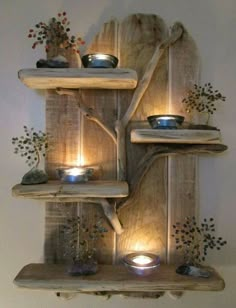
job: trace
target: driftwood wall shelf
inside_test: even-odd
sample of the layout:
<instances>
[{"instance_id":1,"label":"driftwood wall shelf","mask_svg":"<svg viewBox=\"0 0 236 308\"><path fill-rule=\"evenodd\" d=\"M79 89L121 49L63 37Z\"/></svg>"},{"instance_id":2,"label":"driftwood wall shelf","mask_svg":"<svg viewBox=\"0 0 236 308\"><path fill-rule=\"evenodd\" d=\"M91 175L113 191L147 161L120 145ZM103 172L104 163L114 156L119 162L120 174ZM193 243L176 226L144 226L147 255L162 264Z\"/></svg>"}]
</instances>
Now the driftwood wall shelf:
<instances>
[{"instance_id":1,"label":"driftwood wall shelf","mask_svg":"<svg viewBox=\"0 0 236 308\"><path fill-rule=\"evenodd\" d=\"M119 263L122 256L131 251L155 251L160 255L162 264L178 263L182 257L176 253L171 235L171 226L176 222L197 214L197 188L198 184L197 169L197 155L201 153L213 154L223 152L227 147L221 144L218 131L196 131L182 130L164 131L147 129L146 118L153 114L164 114L168 113L183 114L181 100L193 84L199 81L199 58L195 43L182 24L176 22L170 32L162 19L155 15L135 14L128 17L121 22L114 20L105 23L88 48L87 53L101 52L118 56L120 69L101 70L97 69L75 69L81 64L73 58L71 62L72 69L60 69L20 70L19 75L20 80L29 87L37 89L46 88L46 130L52 137L52 150L47 157L46 168L51 180L56 180L55 170L62 165L75 165L79 162L88 165L100 165L102 170L97 179L101 183L97 186L91 182L83 186L65 186L52 182L41 186L37 185L33 187L17 185L12 189L15 196L42 200L46 200L45 265L30 265L21 271L15 281L18 286L66 291L96 292L101 290L97 287L104 284L106 293L119 293L144 296L157 297L165 290L179 291L188 290L223 290L224 284L221 278L215 274L207 281L178 277L174 273L174 267L161 266L159 274L150 278L135 279L131 274L124 272L123 266L115 270L110 264ZM65 277L61 266L57 268L55 264L66 262L64 239L61 235L60 228L69 217L75 217L78 213L93 222L95 213L103 214L103 209L108 219L106 226L110 231L104 239L100 239L97 243L99 263L105 265L100 268L100 272L87 280ZM127 287L120 286L120 274Z\"/></svg>"}]
</instances>

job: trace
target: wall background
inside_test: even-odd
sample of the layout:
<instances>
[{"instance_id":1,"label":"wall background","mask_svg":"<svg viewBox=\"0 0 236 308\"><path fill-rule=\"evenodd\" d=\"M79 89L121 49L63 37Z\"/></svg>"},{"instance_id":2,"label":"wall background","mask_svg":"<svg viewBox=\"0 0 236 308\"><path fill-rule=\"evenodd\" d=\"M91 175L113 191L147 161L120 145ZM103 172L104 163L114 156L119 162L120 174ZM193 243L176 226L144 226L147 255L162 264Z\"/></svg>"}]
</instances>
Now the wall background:
<instances>
[{"instance_id":1,"label":"wall background","mask_svg":"<svg viewBox=\"0 0 236 308\"><path fill-rule=\"evenodd\" d=\"M235 33L236 23L236 0L158 0L99 0L39 0L0 0L0 118L1 154L0 167L1 173L0 182L0 308L23 308L98 307L127 307L131 308L152 307L183 307L232 308L236 306L236 238L236 141L235 134L236 106L235 101L236 63L235 59L236 39ZM31 42L27 37L28 29L40 20L45 21L61 10L66 10L71 21L71 32L81 34L88 42L104 22L113 17L122 18L132 13L151 13L160 15L170 27L177 19L183 23L195 39L199 48L202 60L202 82L209 81L227 97L227 101L214 117L214 124L221 128L224 143L230 147L228 152L216 157L200 157L200 215L209 217L214 215L220 234L229 241L223 253L211 255L209 262L214 265L226 280L226 289L222 292L187 292L179 301L174 301L166 295L158 300L124 299L120 297L112 297L109 301L96 297L80 295L69 301L58 299L52 292L23 291L16 288L12 282L17 272L25 265L31 262L43 262L44 222L44 207L42 202L16 199L11 197L10 189L28 169L21 158L13 154L11 138L21 134L24 125L38 129L44 129L44 93L29 90L17 80L17 71L22 68L34 67L35 62L44 55L43 49L31 50Z\"/></svg>"}]
</instances>

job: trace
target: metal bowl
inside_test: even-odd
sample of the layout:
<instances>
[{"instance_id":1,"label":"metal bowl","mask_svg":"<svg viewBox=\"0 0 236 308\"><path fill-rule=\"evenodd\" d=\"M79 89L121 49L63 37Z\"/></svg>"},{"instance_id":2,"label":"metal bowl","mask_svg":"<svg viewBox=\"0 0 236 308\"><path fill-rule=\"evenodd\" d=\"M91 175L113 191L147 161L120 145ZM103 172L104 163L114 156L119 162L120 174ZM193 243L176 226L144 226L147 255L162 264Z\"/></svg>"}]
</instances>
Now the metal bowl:
<instances>
[{"instance_id":1,"label":"metal bowl","mask_svg":"<svg viewBox=\"0 0 236 308\"><path fill-rule=\"evenodd\" d=\"M102 54L99 53L95 54L88 54L83 56L82 59L83 66L86 68L114 68L117 66L118 62L118 58L115 57L115 56L108 54Z\"/></svg>"},{"instance_id":2,"label":"metal bowl","mask_svg":"<svg viewBox=\"0 0 236 308\"><path fill-rule=\"evenodd\" d=\"M150 125L153 129L176 129L180 126L181 126L184 120L184 117L179 115L164 114L162 115L154 115L147 117L147 119Z\"/></svg>"}]
</instances>

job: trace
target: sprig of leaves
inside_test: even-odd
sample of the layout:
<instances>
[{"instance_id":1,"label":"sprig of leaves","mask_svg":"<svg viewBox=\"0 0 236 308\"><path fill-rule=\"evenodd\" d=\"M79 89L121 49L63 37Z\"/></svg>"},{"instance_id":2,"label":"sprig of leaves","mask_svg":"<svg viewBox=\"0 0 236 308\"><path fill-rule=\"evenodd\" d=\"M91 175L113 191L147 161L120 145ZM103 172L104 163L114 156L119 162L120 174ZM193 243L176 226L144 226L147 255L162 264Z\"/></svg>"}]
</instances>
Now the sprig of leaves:
<instances>
[{"instance_id":1,"label":"sprig of leaves","mask_svg":"<svg viewBox=\"0 0 236 308\"><path fill-rule=\"evenodd\" d=\"M226 99L226 97L222 95L219 91L220 90L213 90L213 85L212 87L211 83L207 83L203 86L202 86L195 84L194 85L194 89L189 91L187 97L185 97L181 102L185 104L185 108L186 112L190 113L195 110L200 113L207 113L208 115L207 124L209 121L210 115L212 115L217 109L217 105L216 104L220 102L224 102Z\"/></svg>"},{"instance_id":2,"label":"sprig of leaves","mask_svg":"<svg viewBox=\"0 0 236 308\"><path fill-rule=\"evenodd\" d=\"M25 136L15 137L12 138L12 144L15 146L14 151L15 154L20 154L20 156L25 158L26 159L26 163L29 167L33 166L37 168L41 160L41 156L44 158L48 149L48 134L45 133L41 131L36 132L35 133L34 128L29 129L26 125L24 128Z\"/></svg>"},{"instance_id":3,"label":"sprig of leaves","mask_svg":"<svg viewBox=\"0 0 236 308\"><path fill-rule=\"evenodd\" d=\"M29 29L28 38L35 40L31 48L35 49L39 45L45 43L45 52L49 52L52 46L60 48L64 48L66 49L71 48L74 52L79 53L80 46L85 44L84 40L80 37L72 36L69 35L70 30L69 26L71 22L68 20L66 12L61 12L63 13L58 13L57 17L52 17L47 25L45 22L40 22L35 25L35 29Z\"/></svg>"},{"instance_id":4,"label":"sprig of leaves","mask_svg":"<svg viewBox=\"0 0 236 308\"><path fill-rule=\"evenodd\" d=\"M214 249L219 250L228 243L221 237L217 237L214 235L215 231L215 224L213 218L208 219L204 218L202 223L198 225L195 217L186 217L184 223L177 222L173 227L175 233L171 236L175 238L176 249L182 251L184 256L185 261L187 264L196 265L200 264L205 261L208 253L209 249L213 250Z\"/></svg>"},{"instance_id":5,"label":"sprig of leaves","mask_svg":"<svg viewBox=\"0 0 236 308\"><path fill-rule=\"evenodd\" d=\"M103 217L99 217L95 215L96 222L92 225L90 225L88 220L83 216L82 217L76 216L78 217L68 219L66 224L63 227L61 231L64 234L66 242L66 250L64 255L70 257L73 262L80 261L84 261L95 258L96 253L96 249L95 244L97 240L104 237L104 233L109 232L103 225L104 222Z\"/></svg>"}]
</instances>

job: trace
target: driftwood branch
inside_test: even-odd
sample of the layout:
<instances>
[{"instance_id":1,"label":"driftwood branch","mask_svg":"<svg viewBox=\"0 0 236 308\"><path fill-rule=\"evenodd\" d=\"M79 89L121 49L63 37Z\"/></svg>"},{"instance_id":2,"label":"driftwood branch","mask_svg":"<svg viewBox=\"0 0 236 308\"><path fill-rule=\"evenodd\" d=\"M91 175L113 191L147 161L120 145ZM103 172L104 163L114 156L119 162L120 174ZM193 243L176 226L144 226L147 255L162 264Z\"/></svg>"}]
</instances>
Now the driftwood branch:
<instances>
[{"instance_id":1,"label":"driftwood branch","mask_svg":"<svg viewBox=\"0 0 236 308\"><path fill-rule=\"evenodd\" d=\"M115 129L117 134L117 149L118 171L118 179L123 181L126 177L126 156L125 133L125 129L138 107L141 101L143 96L149 85L154 72L158 63L166 49L177 41L182 35L184 30L182 24L177 23L173 26L171 35L168 39L158 44L151 59L146 68L145 72L136 89L134 92L131 102L126 112L121 120L117 121Z\"/></svg>"},{"instance_id":2,"label":"driftwood branch","mask_svg":"<svg viewBox=\"0 0 236 308\"><path fill-rule=\"evenodd\" d=\"M89 198L82 198L77 200L78 202L89 203L101 204L102 207L105 215L115 231L118 235L122 233L124 230L122 227L117 215L115 208L115 202L112 203L114 204L109 203L107 199L103 198L91 198L87 197Z\"/></svg>"},{"instance_id":3,"label":"driftwood branch","mask_svg":"<svg viewBox=\"0 0 236 308\"><path fill-rule=\"evenodd\" d=\"M126 146L126 139L125 129L123 125L122 125L120 121L117 121L115 125L115 129L117 136L117 179L121 181L124 181L126 178L126 150L125 152Z\"/></svg>"},{"instance_id":4,"label":"driftwood branch","mask_svg":"<svg viewBox=\"0 0 236 308\"><path fill-rule=\"evenodd\" d=\"M130 189L130 193L128 197L117 202L117 207L118 209L129 204L134 203L138 195L142 181L144 177L154 162L158 159L167 155L174 155L181 154L179 155L194 154L217 154L223 152L228 149L226 145L220 144L193 145L180 145L173 144L169 145L161 145L155 146L150 148L140 161L134 176L129 184Z\"/></svg>"},{"instance_id":5,"label":"driftwood branch","mask_svg":"<svg viewBox=\"0 0 236 308\"><path fill-rule=\"evenodd\" d=\"M165 41L158 44L152 57L146 68L145 72L135 91L134 92L131 102L125 114L121 120L123 126L126 127L128 123L131 119L138 107L143 96L149 85L155 69L160 59L167 48L173 44L182 36L183 32L183 27L181 23L177 23L173 26L171 36L166 40Z\"/></svg>"},{"instance_id":6,"label":"driftwood branch","mask_svg":"<svg viewBox=\"0 0 236 308\"><path fill-rule=\"evenodd\" d=\"M83 104L83 99L80 91L76 90L65 89L63 88L59 88L55 91L60 95L68 95L78 97L79 95L78 102L78 107L84 116L89 120L94 122L102 128L111 138L116 145L117 143L117 139L114 131L107 127L107 126L99 116L94 114L94 110L85 106L84 102Z\"/></svg>"}]
</instances>

